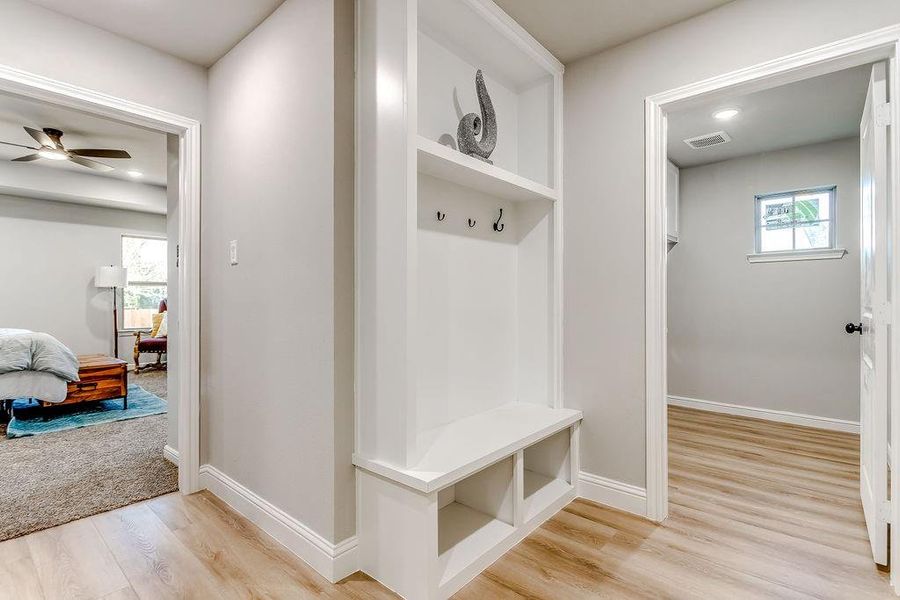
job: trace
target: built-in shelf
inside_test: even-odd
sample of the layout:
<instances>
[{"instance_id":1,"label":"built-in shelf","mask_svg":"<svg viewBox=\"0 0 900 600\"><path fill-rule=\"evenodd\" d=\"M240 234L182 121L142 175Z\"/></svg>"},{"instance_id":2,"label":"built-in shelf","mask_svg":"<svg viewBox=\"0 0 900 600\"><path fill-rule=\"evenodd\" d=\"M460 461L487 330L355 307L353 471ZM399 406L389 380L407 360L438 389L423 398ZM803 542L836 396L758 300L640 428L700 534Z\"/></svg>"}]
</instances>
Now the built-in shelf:
<instances>
[{"instance_id":1,"label":"built-in shelf","mask_svg":"<svg viewBox=\"0 0 900 600\"><path fill-rule=\"evenodd\" d=\"M534 404L515 402L459 420L421 434L420 443L427 449L418 463L410 469L399 468L377 460L354 454L354 465L398 482L421 492L432 492L452 484L491 464L574 424L582 419L582 411L562 408L556 409Z\"/></svg>"},{"instance_id":2,"label":"built-in shelf","mask_svg":"<svg viewBox=\"0 0 900 600\"><path fill-rule=\"evenodd\" d=\"M359 568L405 598L440 600L448 598L572 499L576 491L528 476L528 506L522 471L530 471L569 483L576 481L581 411L561 408L562 268L562 98L564 66L491 0L364 0L357 4L357 43L358 189L356 246L360 256L357 291L357 351L356 446ZM454 149L462 114L483 112L474 81L481 69L497 117L498 137L489 164Z\"/></svg>"},{"instance_id":3,"label":"built-in shelf","mask_svg":"<svg viewBox=\"0 0 900 600\"><path fill-rule=\"evenodd\" d=\"M480 160L466 155L454 149L419 135L417 151L419 172L463 186L489 195L514 201L557 201L558 195L555 190Z\"/></svg>"},{"instance_id":4,"label":"built-in shelf","mask_svg":"<svg viewBox=\"0 0 900 600\"><path fill-rule=\"evenodd\" d=\"M515 528L510 524L457 502L453 502L440 509L438 519L438 534L439 546L438 569L441 585L445 584L467 567L515 532Z\"/></svg>"},{"instance_id":5,"label":"built-in shelf","mask_svg":"<svg viewBox=\"0 0 900 600\"><path fill-rule=\"evenodd\" d=\"M525 521L530 520L552 504L573 491L573 486L563 479L550 477L530 470L524 469L524 489Z\"/></svg>"}]
</instances>

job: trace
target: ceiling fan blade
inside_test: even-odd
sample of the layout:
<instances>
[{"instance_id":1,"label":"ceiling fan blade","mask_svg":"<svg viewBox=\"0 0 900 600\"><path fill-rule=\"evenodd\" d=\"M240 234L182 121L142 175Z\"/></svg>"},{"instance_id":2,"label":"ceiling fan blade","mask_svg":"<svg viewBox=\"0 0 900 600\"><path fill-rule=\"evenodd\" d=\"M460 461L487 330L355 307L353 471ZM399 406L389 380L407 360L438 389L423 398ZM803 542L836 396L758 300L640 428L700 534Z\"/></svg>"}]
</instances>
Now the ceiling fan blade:
<instances>
[{"instance_id":1,"label":"ceiling fan blade","mask_svg":"<svg viewBox=\"0 0 900 600\"><path fill-rule=\"evenodd\" d=\"M73 155L69 155L68 160L85 167L104 172L111 171L115 169L108 165L81 157Z\"/></svg>"},{"instance_id":2,"label":"ceiling fan blade","mask_svg":"<svg viewBox=\"0 0 900 600\"><path fill-rule=\"evenodd\" d=\"M120 159L129 159L133 157L125 150L105 149L70 149L70 153L78 156Z\"/></svg>"},{"instance_id":3,"label":"ceiling fan blade","mask_svg":"<svg viewBox=\"0 0 900 600\"><path fill-rule=\"evenodd\" d=\"M13 143L0 141L0 144L6 145L23 148L33 150L39 150L39 148Z\"/></svg>"},{"instance_id":4,"label":"ceiling fan blade","mask_svg":"<svg viewBox=\"0 0 900 600\"><path fill-rule=\"evenodd\" d=\"M56 142L48 135L45 132L26 126L24 128L28 134L40 144L51 148L56 148L57 146Z\"/></svg>"},{"instance_id":5,"label":"ceiling fan blade","mask_svg":"<svg viewBox=\"0 0 900 600\"><path fill-rule=\"evenodd\" d=\"M28 162L38 160L41 156L38 154L32 154L13 159L11 160L14 162Z\"/></svg>"}]
</instances>

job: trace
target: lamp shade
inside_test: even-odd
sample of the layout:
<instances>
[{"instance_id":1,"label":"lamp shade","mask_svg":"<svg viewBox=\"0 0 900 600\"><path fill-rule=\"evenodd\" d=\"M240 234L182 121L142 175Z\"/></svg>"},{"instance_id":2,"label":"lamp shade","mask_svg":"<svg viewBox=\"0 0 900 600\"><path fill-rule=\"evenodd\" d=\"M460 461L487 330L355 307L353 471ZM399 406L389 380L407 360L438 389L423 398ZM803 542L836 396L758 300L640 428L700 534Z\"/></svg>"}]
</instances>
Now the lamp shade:
<instances>
[{"instance_id":1,"label":"lamp shade","mask_svg":"<svg viewBox=\"0 0 900 600\"><path fill-rule=\"evenodd\" d=\"M99 288L103 288L124 287L127 282L127 269L122 267L114 266L101 266L97 268L95 276L95 286Z\"/></svg>"}]
</instances>

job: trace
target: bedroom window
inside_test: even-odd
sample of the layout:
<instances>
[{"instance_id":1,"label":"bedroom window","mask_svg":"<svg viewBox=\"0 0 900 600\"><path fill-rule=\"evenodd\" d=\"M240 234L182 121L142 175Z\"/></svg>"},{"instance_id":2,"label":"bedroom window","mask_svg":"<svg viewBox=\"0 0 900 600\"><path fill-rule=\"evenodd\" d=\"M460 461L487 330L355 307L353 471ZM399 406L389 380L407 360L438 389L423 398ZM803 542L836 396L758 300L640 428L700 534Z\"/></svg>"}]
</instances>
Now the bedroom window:
<instances>
[{"instance_id":1,"label":"bedroom window","mask_svg":"<svg viewBox=\"0 0 900 600\"><path fill-rule=\"evenodd\" d=\"M834 186L766 195L756 196L755 224L756 228L756 253L785 252L800 252L834 248L834 216L836 188Z\"/></svg>"},{"instance_id":2,"label":"bedroom window","mask_svg":"<svg viewBox=\"0 0 900 600\"><path fill-rule=\"evenodd\" d=\"M122 264L127 270L127 284L123 291L124 329L150 329L152 325L152 315L157 313L160 301L167 296L167 241L163 238L129 235L122 235Z\"/></svg>"}]
</instances>

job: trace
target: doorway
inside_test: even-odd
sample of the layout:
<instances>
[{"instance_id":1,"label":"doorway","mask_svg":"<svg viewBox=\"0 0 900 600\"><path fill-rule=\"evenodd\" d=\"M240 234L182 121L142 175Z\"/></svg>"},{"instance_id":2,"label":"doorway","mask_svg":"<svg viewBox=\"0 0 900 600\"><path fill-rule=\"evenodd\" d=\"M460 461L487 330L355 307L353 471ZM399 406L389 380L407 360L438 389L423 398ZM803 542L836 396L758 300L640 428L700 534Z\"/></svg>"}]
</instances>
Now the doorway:
<instances>
[{"instance_id":1,"label":"doorway","mask_svg":"<svg viewBox=\"0 0 900 600\"><path fill-rule=\"evenodd\" d=\"M646 255L647 259L646 282L647 319L646 323L647 371L647 440L648 460L647 483L648 517L660 521L668 517L668 487L667 350L667 310L666 171L668 117L676 111L752 93L878 61L886 61L890 96L895 96L897 63L894 59L900 30L887 29L781 59L650 97L645 102L646 130ZM888 152L897 147L897 128L889 126L886 131ZM895 237L898 226L895 211L885 226L886 234ZM878 109L896 122L897 107L894 103ZM896 171L887 180L891 197L898 187ZM884 519L884 510L897 510L885 502L877 509ZM896 286L896 278L890 278L891 285ZM892 435L896 436L897 428L891 427ZM895 371L892 364L885 371ZM892 572L891 576L895 581L898 575ZM893 313L897 310L892 305L889 310ZM805 190L775 190L780 192ZM898 411L892 410L891 419Z\"/></svg>"},{"instance_id":2,"label":"doorway","mask_svg":"<svg viewBox=\"0 0 900 600\"><path fill-rule=\"evenodd\" d=\"M175 288L174 298L178 307L178 317L173 329L176 333L175 343L169 349L170 360L177 361L177 404L178 408L177 449L168 455L179 464L178 487L183 494L199 491L199 282L200 238L199 234L200 188L200 125L198 121L83 88L0 65L0 93L40 101L173 136L178 163L176 190L177 206L173 215L177 223L175 239L169 238L175 246L177 270L169 278L169 284Z\"/></svg>"}]
</instances>

